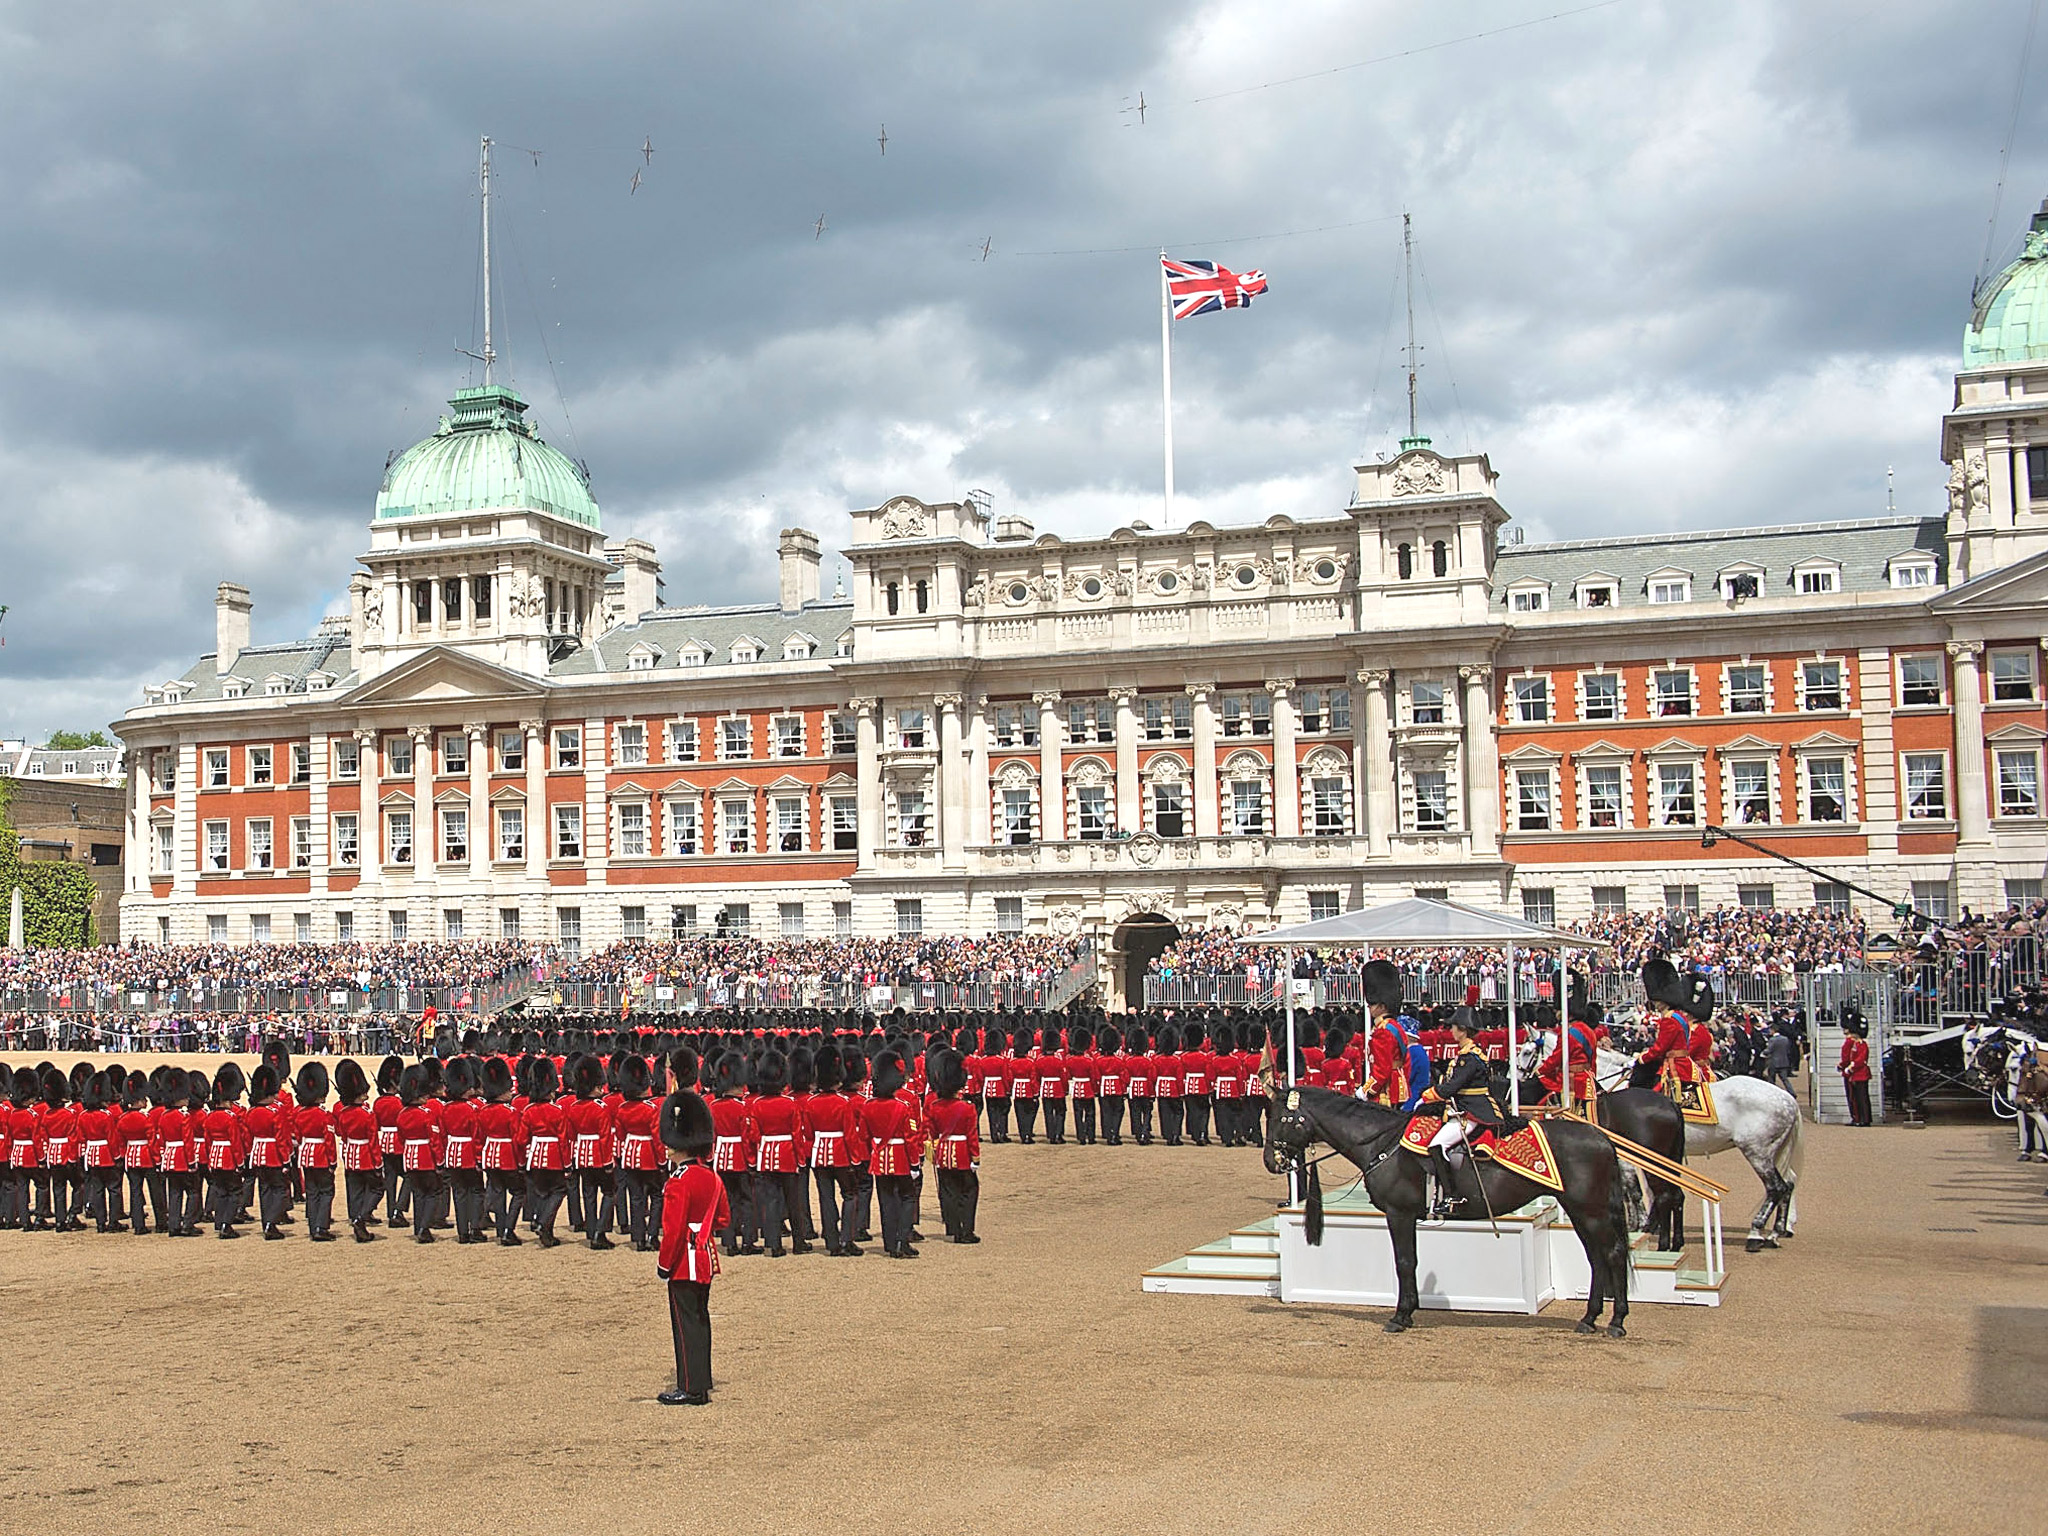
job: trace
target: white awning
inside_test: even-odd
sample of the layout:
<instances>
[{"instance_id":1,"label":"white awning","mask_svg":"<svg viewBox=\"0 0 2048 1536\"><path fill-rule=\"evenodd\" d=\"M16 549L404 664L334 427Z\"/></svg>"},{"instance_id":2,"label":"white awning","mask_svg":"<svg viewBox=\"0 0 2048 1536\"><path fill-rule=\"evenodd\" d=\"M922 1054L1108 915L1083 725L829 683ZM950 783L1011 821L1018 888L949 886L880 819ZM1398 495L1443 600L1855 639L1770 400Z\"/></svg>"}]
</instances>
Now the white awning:
<instances>
[{"instance_id":1,"label":"white awning","mask_svg":"<svg viewBox=\"0 0 2048 1536\"><path fill-rule=\"evenodd\" d=\"M1269 946L1500 947L1610 951L1613 947L1605 941L1571 933L1508 915L1430 899L1415 898L1242 937L1242 942Z\"/></svg>"}]
</instances>

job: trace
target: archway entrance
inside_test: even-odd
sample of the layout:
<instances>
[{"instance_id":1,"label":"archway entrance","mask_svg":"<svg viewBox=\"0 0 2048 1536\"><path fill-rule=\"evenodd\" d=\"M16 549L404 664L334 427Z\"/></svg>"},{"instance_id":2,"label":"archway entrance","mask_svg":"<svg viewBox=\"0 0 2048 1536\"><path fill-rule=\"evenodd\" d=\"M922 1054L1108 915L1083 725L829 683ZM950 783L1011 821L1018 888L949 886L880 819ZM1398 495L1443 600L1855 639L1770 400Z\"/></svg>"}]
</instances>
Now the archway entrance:
<instances>
[{"instance_id":1,"label":"archway entrance","mask_svg":"<svg viewBox=\"0 0 2048 1536\"><path fill-rule=\"evenodd\" d=\"M1112 940L1118 956L1118 968L1124 1007L1131 1012L1144 1007L1144 982L1148 965L1181 936L1179 928L1170 917L1155 913L1133 915L1117 926Z\"/></svg>"}]
</instances>

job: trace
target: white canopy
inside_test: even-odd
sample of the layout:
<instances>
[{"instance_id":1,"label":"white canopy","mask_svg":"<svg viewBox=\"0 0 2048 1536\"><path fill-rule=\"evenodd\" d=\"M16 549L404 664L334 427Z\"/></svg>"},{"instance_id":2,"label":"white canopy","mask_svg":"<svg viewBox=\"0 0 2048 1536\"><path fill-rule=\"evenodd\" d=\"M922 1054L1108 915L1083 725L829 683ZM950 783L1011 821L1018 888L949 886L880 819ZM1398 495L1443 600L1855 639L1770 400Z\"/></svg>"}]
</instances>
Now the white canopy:
<instances>
[{"instance_id":1,"label":"white canopy","mask_svg":"<svg viewBox=\"0 0 2048 1536\"><path fill-rule=\"evenodd\" d=\"M1566 932L1501 913L1485 911L1450 902L1413 898L1243 937L1243 942L1270 946L1501 947L1608 951L1613 947L1602 940Z\"/></svg>"}]
</instances>

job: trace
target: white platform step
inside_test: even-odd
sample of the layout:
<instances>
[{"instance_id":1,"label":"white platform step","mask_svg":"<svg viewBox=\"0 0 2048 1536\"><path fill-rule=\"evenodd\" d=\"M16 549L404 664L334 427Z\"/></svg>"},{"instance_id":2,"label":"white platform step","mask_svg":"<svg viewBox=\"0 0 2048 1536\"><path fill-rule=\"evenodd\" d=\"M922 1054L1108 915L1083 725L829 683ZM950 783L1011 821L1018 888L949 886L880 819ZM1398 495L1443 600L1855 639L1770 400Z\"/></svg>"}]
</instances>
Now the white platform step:
<instances>
[{"instance_id":1,"label":"white platform step","mask_svg":"<svg viewBox=\"0 0 2048 1536\"><path fill-rule=\"evenodd\" d=\"M1269 1273L1217 1270L1191 1256L1172 1260L1142 1275L1142 1290L1154 1293L1198 1294L1271 1298L1279 1295L1278 1255L1271 1255Z\"/></svg>"}]
</instances>

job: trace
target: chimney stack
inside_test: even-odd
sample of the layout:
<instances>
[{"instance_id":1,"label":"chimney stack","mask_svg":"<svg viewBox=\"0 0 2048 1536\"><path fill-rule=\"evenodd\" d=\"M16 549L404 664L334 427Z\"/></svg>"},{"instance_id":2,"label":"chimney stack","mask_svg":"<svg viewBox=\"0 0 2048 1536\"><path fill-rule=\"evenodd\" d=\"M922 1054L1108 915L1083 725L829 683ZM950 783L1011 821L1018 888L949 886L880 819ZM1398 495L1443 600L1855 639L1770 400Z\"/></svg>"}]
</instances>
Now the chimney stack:
<instances>
[{"instance_id":1,"label":"chimney stack","mask_svg":"<svg viewBox=\"0 0 2048 1536\"><path fill-rule=\"evenodd\" d=\"M661 570L654 545L636 537L605 545L605 555L619 572L623 585L623 609L618 622L633 623L660 606L659 590Z\"/></svg>"},{"instance_id":2,"label":"chimney stack","mask_svg":"<svg viewBox=\"0 0 2048 1536\"><path fill-rule=\"evenodd\" d=\"M248 587L223 581L217 586L216 605L216 674L224 677L233 671L243 653L250 646L252 601Z\"/></svg>"},{"instance_id":3,"label":"chimney stack","mask_svg":"<svg viewBox=\"0 0 2048 1536\"><path fill-rule=\"evenodd\" d=\"M788 528L781 532L779 547L781 608L784 613L794 613L807 602L817 601L820 590L821 547L818 537L811 531L799 528Z\"/></svg>"}]
</instances>

